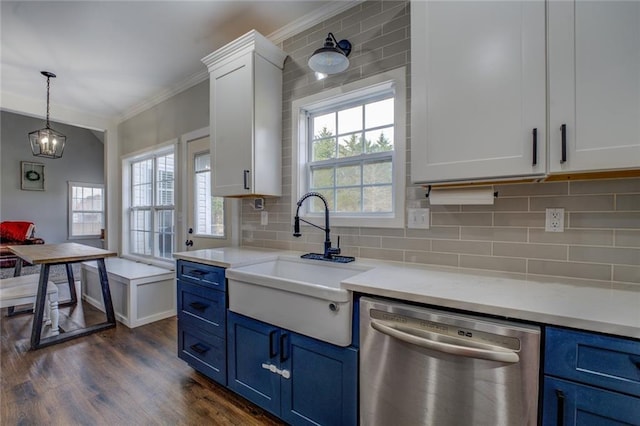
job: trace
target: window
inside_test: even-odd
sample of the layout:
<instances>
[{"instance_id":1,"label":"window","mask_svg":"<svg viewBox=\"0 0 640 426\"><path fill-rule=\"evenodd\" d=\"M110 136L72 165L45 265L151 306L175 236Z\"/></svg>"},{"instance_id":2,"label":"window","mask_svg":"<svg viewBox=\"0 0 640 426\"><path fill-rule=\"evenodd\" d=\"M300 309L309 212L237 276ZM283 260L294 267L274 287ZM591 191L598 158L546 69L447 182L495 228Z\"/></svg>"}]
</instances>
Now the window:
<instances>
[{"instance_id":1,"label":"window","mask_svg":"<svg viewBox=\"0 0 640 426\"><path fill-rule=\"evenodd\" d=\"M170 260L173 251L175 235L175 208L174 203L175 171L175 158L173 150L152 154L144 158L126 161L124 166L129 168L130 193L129 212L128 252L133 255L166 259Z\"/></svg>"},{"instance_id":2,"label":"window","mask_svg":"<svg viewBox=\"0 0 640 426\"><path fill-rule=\"evenodd\" d=\"M207 236L224 237L224 197L211 197L211 162L209 153L201 153L195 155L194 162L194 199L195 231L196 235Z\"/></svg>"},{"instance_id":3,"label":"window","mask_svg":"<svg viewBox=\"0 0 640 426\"><path fill-rule=\"evenodd\" d=\"M96 184L73 182L69 182L69 239L88 238L100 238L104 225L104 186L101 184Z\"/></svg>"},{"instance_id":4,"label":"window","mask_svg":"<svg viewBox=\"0 0 640 426\"><path fill-rule=\"evenodd\" d=\"M312 191L320 193L327 199L331 213L331 221L334 225L351 226L404 227L405 173L405 120L406 109L405 69L401 68L301 99L293 101L293 173L292 198L297 201L304 193ZM300 210L302 215L312 220L323 215L324 207L322 201L315 197L309 199ZM294 210L298 206L293 202Z\"/></svg>"}]
</instances>

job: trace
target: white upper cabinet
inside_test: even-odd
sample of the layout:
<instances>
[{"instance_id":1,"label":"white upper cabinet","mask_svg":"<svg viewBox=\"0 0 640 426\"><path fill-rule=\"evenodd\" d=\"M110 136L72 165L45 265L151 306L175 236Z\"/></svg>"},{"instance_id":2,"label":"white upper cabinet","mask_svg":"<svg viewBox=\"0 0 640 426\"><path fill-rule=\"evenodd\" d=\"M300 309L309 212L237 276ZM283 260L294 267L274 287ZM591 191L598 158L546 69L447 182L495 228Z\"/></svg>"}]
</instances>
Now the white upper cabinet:
<instances>
[{"instance_id":1,"label":"white upper cabinet","mask_svg":"<svg viewBox=\"0 0 640 426\"><path fill-rule=\"evenodd\" d=\"M542 175L546 174L546 122L545 3L541 1L413 1L411 6L412 77L411 134L412 182L429 183L507 178Z\"/></svg>"},{"instance_id":2,"label":"white upper cabinet","mask_svg":"<svg viewBox=\"0 0 640 426\"><path fill-rule=\"evenodd\" d=\"M287 54L254 30L203 59L210 73L210 125L212 164L212 194L216 196L236 197L249 196L281 196L281 162L282 68Z\"/></svg>"},{"instance_id":3,"label":"white upper cabinet","mask_svg":"<svg viewBox=\"0 0 640 426\"><path fill-rule=\"evenodd\" d=\"M550 1L549 6L549 41L548 50L549 72L549 104L550 122L549 169L551 173L620 169L640 167L640 1ZM565 143L563 151L563 128Z\"/></svg>"}]
</instances>

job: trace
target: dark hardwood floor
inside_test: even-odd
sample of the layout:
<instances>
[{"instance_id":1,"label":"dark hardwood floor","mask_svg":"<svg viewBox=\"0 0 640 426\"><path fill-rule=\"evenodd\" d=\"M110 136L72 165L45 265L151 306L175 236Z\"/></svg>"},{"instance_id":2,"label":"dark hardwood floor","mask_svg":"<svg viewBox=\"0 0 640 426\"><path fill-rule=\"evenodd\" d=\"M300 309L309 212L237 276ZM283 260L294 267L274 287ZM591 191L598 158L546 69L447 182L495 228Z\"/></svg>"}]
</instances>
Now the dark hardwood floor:
<instances>
[{"instance_id":1,"label":"dark hardwood floor","mask_svg":"<svg viewBox=\"0 0 640 426\"><path fill-rule=\"evenodd\" d=\"M8 318L4 308L0 313L0 389L0 425L7 425L283 425L280 421L261 409L198 373L177 357L177 321L175 317L132 329L120 324L115 328L35 351L28 351L33 315L26 314ZM104 320L103 314L85 303L78 306L61 308L61 326L66 330L88 323L96 323Z\"/></svg>"}]
</instances>

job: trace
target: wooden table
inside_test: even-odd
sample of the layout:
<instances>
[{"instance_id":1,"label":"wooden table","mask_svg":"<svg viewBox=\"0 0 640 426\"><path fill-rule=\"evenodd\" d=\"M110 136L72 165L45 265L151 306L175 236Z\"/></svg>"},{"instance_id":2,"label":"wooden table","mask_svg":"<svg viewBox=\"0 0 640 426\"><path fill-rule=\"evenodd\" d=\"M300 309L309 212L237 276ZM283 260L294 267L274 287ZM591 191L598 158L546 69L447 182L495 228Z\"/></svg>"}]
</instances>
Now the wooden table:
<instances>
[{"instance_id":1,"label":"wooden table","mask_svg":"<svg viewBox=\"0 0 640 426\"><path fill-rule=\"evenodd\" d=\"M31 346L32 350L73 339L116 326L115 317L104 259L108 257L117 256L115 252L75 243L63 243L60 244L26 245L12 246L8 247L15 255L32 264L40 264L41 266L31 338ZM96 259L98 268L105 311L107 318L106 322L80 329L41 339L42 324L47 284L51 265L65 264L71 291L72 304L76 301L75 286L71 264ZM20 275L22 263L19 259L16 263L14 276Z\"/></svg>"}]
</instances>

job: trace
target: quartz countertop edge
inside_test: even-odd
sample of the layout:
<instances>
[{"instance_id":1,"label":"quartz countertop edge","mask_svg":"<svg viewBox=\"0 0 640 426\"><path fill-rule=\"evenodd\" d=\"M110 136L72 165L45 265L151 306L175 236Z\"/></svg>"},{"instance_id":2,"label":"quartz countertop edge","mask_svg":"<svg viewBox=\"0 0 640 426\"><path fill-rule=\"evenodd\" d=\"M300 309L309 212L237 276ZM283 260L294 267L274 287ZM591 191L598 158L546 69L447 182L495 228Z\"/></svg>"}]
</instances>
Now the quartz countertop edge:
<instances>
[{"instance_id":1,"label":"quartz countertop edge","mask_svg":"<svg viewBox=\"0 0 640 426\"><path fill-rule=\"evenodd\" d=\"M358 258L355 264L365 266L371 269L341 281L342 288L374 297L385 297L475 313L504 317L510 320L520 320L640 339L640 286L596 283L585 280L565 280L545 277L538 280L534 277L515 278L505 273L402 263ZM301 252L243 247L227 247L219 249L207 249L173 254L175 258L216 266L231 268L272 260L280 256L299 256Z\"/></svg>"}]
</instances>

